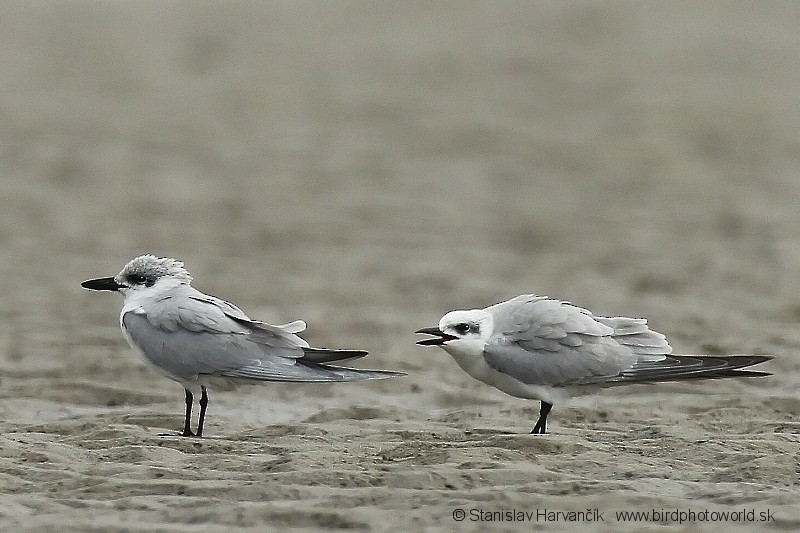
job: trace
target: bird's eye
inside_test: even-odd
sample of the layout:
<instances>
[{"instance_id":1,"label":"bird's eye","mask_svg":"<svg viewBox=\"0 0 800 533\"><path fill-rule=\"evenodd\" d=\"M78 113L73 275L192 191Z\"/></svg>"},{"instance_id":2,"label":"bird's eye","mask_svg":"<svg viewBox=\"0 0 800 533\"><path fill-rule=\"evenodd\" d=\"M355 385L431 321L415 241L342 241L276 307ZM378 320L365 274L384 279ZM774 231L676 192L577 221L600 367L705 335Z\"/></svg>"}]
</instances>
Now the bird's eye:
<instances>
[{"instance_id":1,"label":"bird's eye","mask_svg":"<svg viewBox=\"0 0 800 533\"><path fill-rule=\"evenodd\" d=\"M145 284L147 280L145 276L138 274L132 274L127 276L128 281L135 285Z\"/></svg>"},{"instance_id":2,"label":"bird's eye","mask_svg":"<svg viewBox=\"0 0 800 533\"><path fill-rule=\"evenodd\" d=\"M460 335L464 335L468 333L473 330L473 326L471 324L465 323L461 323L454 326L455 331Z\"/></svg>"}]
</instances>

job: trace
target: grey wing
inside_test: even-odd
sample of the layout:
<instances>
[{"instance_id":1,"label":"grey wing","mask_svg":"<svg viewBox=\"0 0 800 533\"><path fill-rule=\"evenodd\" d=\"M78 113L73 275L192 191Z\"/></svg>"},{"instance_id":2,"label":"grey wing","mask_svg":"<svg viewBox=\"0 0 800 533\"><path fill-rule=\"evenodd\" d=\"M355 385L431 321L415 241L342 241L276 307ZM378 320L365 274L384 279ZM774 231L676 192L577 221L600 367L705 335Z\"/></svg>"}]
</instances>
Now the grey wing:
<instances>
[{"instance_id":1,"label":"grey wing","mask_svg":"<svg viewBox=\"0 0 800 533\"><path fill-rule=\"evenodd\" d=\"M172 375L184 379L191 379L200 374L206 374L276 381L340 381L344 379L356 379L351 373L346 376L340 370L320 364L365 356L367 352L356 350L332 350L311 348L306 341L293 333L305 328L305 322L296 321L283 326L275 326L252 320L233 304L199 292L189 286L166 294L147 308L147 314L126 313L123 318L123 323L132 341L152 362Z\"/></svg>"},{"instance_id":2,"label":"grey wing","mask_svg":"<svg viewBox=\"0 0 800 533\"><path fill-rule=\"evenodd\" d=\"M270 381L320 382L383 377L377 375L352 375L356 370L349 372L303 360L304 350L302 346L282 346L278 347L252 342L247 334L237 333L216 333L209 331L194 331L180 327L171 331L154 326L146 315L129 312L124 315L122 321L128 335L136 347L154 364L179 380L192 381L201 375L209 375Z\"/></svg>"},{"instance_id":3,"label":"grey wing","mask_svg":"<svg viewBox=\"0 0 800 533\"><path fill-rule=\"evenodd\" d=\"M226 309L222 308L227 316L246 329L251 341L271 347L278 343L287 341L301 347L303 351L303 362L322 363L338 362L360 358L366 356L368 352L361 350L316 348L310 347L306 341L295 334L306 329L305 321L298 320L282 325L271 325L264 322L253 320L243 314L228 313ZM231 306L229 302L223 302Z\"/></svg>"},{"instance_id":4,"label":"grey wing","mask_svg":"<svg viewBox=\"0 0 800 533\"><path fill-rule=\"evenodd\" d=\"M295 334L306 330L306 322L298 320L282 325L271 325L261 321L254 320L249 317L235 305L221 299L201 293L197 294L189 297L193 300L218 308L222 313L246 330L251 341L260 344L271 347L288 341L292 346L297 345L303 347L303 358L304 362L323 363L340 362L360 358L366 356L368 352L361 350L316 348L310 347L308 343Z\"/></svg>"},{"instance_id":5,"label":"grey wing","mask_svg":"<svg viewBox=\"0 0 800 533\"><path fill-rule=\"evenodd\" d=\"M493 315L497 332L486 346L484 355L489 365L526 383L549 385L609 385L694 379L769 375L768 373L741 369L769 360L771 356L755 355L712 356L675 356L664 335L649 329L646 320L623 317L596 317L588 311L567 303L531 295L525 295L487 309Z\"/></svg>"},{"instance_id":6,"label":"grey wing","mask_svg":"<svg viewBox=\"0 0 800 533\"><path fill-rule=\"evenodd\" d=\"M579 383L584 380L610 378L633 366L640 357L628 346L620 343L614 337L614 328L598 320L589 312L565 302L532 295L524 295L509 301L487 308L494 320L494 332L484 348L484 358L491 367L501 372L512 376L526 384L561 386Z\"/></svg>"},{"instance_id":7,"label":"grey wing","mask_svg":"<svg viewBox=\"0 0 800 533\"><path fill-rule=\"evenodd\" d=\"M270 355L277 355L283 357L302 357L303 353L300 348L307 347L307 343L291 331L298 328L298 322L291 323L286 327L274 326L250 319L246 314L233 304L212 296L204 294L191 287L182 286L168 292L145 309L148 321L155 327L172 332L184 330L195 333L226 334L246 335L249 341L270 349Z\"/></svg>"},{"instance_id":8,"label":"grey wing","mask_svg":"<svg viewBox=\"0 0 800 533\"><path fill-rule=\"evenodd\" d=\"M301 346L273 348L251 342L245 333L217 333L209 331L194 331L181 327L170 331L153 325L146 315L131 313L122 316L122 322L132 342L154 364L169 374L181 380L193 381L201 374L234 377L244 368L258 368L260 379L280 381L308 381L318 379L317 372L297 362L304 354Z\"/></svg>"},{"instance_id":9,"label":"grey wing","mask_svg":"<svg viewBox=\"0 0 800 533\"><path fill-rule=\"evenodd\" d=\"M254 334L254 341L260 336L264 336L269 343L274 336L291 338L293 342L303 346L309 346L306 342L295 334L304 331L307 323L299 319L283 325L271 325L261 321L253 320L234 304L219 298L202 293L193 288L189 288L193 292L185 295L191 301L189 307L193 309L198 307L197 303L204 304L203 308L218 316L221 312L225 316Z\"/></svg>"}]
</instances>

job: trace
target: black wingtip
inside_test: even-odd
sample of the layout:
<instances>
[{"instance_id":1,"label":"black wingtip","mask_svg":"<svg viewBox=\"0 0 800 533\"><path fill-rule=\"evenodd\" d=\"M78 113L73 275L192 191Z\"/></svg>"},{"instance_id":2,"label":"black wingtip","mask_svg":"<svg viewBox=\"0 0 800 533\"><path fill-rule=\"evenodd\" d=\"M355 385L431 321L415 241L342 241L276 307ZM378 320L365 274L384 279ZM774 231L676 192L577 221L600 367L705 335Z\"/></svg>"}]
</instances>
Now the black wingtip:
<instances>
[{"instance_id":1,"label":"black wingtip","mask_svg":"<svg viewBox=\"0 0 800 533\"><path fill-rule=\"evenodd\" d=\"M368 355L368 352L363 350L335 349L313 348L304 348L303 361L315 363L330 363L362 358Z\"/></svg>"},{"instance_id":2,"label":"black wingtip","mask_svg":"<svg viewBox=\"0 0 800 533\"><path fill-rule=\"evenodd\" d=\"M640 363L617 377L608 381L618 383L637 383L679 381L697 379L715 379L733 377L766 377L772 373L753 370L740 370L772 359L771 355L742 355L738 354L726 356L680 355L667 355L663 360Z\"/></svg>"},{"instance_id":3,"label":"black wingtip","mask_svg":"<svg viewBox=\"0 0 800 533\"><path fill-rule=\"evenodd\" d=\"M718 375L713 375L710 377L765 377L774 375L773 373L760 371L742 370L732 370L726 373L721 373Z\"/></svg>"}]
</instances>

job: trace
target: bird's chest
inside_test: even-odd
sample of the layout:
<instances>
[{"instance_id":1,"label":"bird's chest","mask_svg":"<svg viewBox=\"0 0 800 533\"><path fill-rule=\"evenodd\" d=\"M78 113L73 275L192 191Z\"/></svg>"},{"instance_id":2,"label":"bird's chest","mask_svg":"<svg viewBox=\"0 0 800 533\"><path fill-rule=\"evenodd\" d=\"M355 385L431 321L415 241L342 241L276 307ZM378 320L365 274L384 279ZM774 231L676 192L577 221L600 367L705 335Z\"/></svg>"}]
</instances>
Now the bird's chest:
<instances>
[{"instance_id":1,"label":"bird's chest","mask_svg":"<svg viewBox=\"0 0 800 533\"><path fill-rule=\"evenodd\" d=\"M478 355L471 353L466 353L463 351L451 348L448 352L456 362L462 370L476 379L486 382L490 377L490 368L482 355Z\"/></svg>"}]
</instances>

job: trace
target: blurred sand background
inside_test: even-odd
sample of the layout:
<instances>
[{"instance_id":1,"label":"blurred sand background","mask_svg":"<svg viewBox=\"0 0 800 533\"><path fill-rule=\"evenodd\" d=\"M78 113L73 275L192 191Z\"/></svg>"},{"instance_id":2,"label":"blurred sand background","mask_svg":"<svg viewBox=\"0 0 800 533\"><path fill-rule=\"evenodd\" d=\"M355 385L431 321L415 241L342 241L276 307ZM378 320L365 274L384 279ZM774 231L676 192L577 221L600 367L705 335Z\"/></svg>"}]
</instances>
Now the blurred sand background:
<instances>
[{"instance_id":1,"label":"blurred sand background","mask_svg":"<svg viewBox=\"0 0 800 533\"><path fill-rule=\"evenodd\" d=\"M595 2L58 2L4 3L0 20L0 283L0 530L29 531L417 530L579 529L611 531L798 529L800 400L800 5L795 3ZM448 309L487 306L527 291L559 297L606 315L644 316L670 339L676 353L770 353L772 378L632 387L556 405L546 437L530 437L539 403L512 398L472 380L443 351L414 346L416 329L435 324ZM256 318L272 321L308 320L307 339L314 345L368 349L364 366L405 370L408 377L385 382L332 386L270 385L212 394L205 439L159 437L182 426L183 398L180 386L154 373L128 348L117 327L120 297L81 290L83 279L114 274L133 256L146 252L182 258L203 291L232 300ZM614 521L612 511L654 509L774 511L771 524L625 524ZM604 510L604 524L454 522L453 509Z\"/></svg>"}]
</instances>

